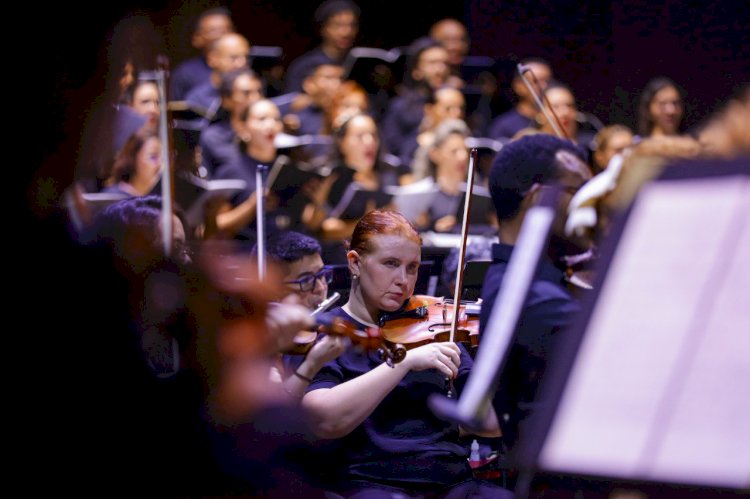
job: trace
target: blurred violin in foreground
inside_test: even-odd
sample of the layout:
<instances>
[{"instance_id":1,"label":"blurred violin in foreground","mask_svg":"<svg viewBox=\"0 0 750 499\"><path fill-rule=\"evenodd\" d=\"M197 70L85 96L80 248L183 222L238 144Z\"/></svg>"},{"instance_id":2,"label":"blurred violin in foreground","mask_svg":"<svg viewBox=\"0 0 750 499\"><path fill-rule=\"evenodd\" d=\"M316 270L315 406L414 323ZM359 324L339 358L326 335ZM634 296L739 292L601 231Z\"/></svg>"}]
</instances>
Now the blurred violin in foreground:
<instances>
[{"instance_id":1,"label":"blurred violin in foreground","mask_svg":"<svg viewBox=\"0 0 750 499\"><path fill-rule=\"evenodd\" d=\"M400 362L405 358L407 349L402 345L393 341L386 341L382 334L382 329L369 327L363 330L339 317L327 313L323 313L316 316L319 326L317 331L327 334L338 334L348 337L354 344L368 351L375 350L379 353L381 360L391 367Z\"/></svg>"},{"instance_id":2,"label":"blurred violin in foreground","mask_svg":"<svg viewBox=\"0 0 750 499\"><path fill-rule=\"evenodd\" d=\"M373 328L359 329L354 325L337 316L324 312L340 298L340 293L335 293L320 304L316 310L312 312L312 316L316 319L317 329L313 331L302 331L294 338L294 346L286 353L291 354L305 355L312 347L317 339L319 334L338 335L349 338L356 347L369 351L378 351L382 360L391 367L405 358L406 350L402 345L392 342L384 342L379 328Z\"/></svg>"}]
</instances>

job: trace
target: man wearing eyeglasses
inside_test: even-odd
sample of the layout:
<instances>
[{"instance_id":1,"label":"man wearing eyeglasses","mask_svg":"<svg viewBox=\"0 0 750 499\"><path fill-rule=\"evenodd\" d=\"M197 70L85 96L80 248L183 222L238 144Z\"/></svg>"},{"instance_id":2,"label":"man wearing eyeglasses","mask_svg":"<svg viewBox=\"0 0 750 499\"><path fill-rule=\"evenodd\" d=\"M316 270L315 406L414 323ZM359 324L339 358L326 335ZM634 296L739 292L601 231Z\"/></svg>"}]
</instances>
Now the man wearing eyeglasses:
<instances>
[{"instance_id":1,"label":"man wearing eyeglasses","mask_svg":"<svg viewBox=\"0 0 750 499\"><path fill-rule=\"evenodd\" d=\"M321 254L322 249L319 242L310 236L294 231L282 231L269 236L265 248L269 263L276 265L283 276L283 283L288 293L283 301L294 301L309 308L313 312L328 295L328 285L332 280L332 269L324 266ZM346 337L321 335L303 358L301 355L284 355L284 365L279 374L285 391L292 397L299 400L313 377L324 364L337 357L346 349L350 342Z\"/></svg>"},{"instance_id":2,"label":"man wearing eyeglasses","mask_svg":"<svg viewBox=\"0 0 750 499\"><path fill-rule=\"evenodd\" d=\"M276 264L283 274L284 284L289 294L295 293L301 300L303 304L313 311L328 295L328 285L332 279L332 269L325 267L321 255L321 247L318 241L311 237L301 233L292 231L284 231L272 235L266 243L266 251L269 262Z\"/></svg>"}]
</instances>

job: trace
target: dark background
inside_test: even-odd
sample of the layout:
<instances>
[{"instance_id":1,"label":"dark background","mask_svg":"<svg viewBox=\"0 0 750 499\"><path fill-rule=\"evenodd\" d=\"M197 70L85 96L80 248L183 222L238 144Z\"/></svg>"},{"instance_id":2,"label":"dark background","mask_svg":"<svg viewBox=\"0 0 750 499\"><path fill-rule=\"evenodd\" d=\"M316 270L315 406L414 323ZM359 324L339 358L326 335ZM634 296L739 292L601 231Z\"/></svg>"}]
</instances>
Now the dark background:
<instances>
[{"instance_id":1,"label":"dark background","mask_svg":"<svg viewBox=\"0 0 750 499\"><path fill-rule=\"evenodd\" d=\"M426 33L432 22L449 15L464 21L471 34L471 54L493 56L510 68L523 56L541 56L552 62L557 77L573 87L581 110L591 112L605 122L619 122L635 127L634 110L638 93L651 77L667 74L686 91L686 123L689 128L698 125L749 80L750 69L750 1L701 2L668 0L660 4L648 0L581 2L470 0L447 2L392 0L357 0L362 9L360 33L357 45L390 48L409 44L413 39ZM72 172L78 151L80 133L90 107L103 92L106 79L108 40L119 20L134 14L148 16L159 34L154 41L145 35L138 40L157 45L170 56L172 66L192 54L189 39L191 19L203 9L218 3L203 1L128 1L102 4L87 12L82 6L58 3L45 8L40 19L33 18L41 30L45 53L44 78L32 78L31 86L42 115L30 113L43 141L31 150L31 164L46 164L63 188ZM239 31L257 45L278 45L285 49L286 62L317 44L316 30L311 21L317 3L294 0L237 0L224 3L232 10ZM29 53L28 67L39 72L39 59ZM507 76L498 73L499 84L507 87Z\"/></svg>"}]
</instances>

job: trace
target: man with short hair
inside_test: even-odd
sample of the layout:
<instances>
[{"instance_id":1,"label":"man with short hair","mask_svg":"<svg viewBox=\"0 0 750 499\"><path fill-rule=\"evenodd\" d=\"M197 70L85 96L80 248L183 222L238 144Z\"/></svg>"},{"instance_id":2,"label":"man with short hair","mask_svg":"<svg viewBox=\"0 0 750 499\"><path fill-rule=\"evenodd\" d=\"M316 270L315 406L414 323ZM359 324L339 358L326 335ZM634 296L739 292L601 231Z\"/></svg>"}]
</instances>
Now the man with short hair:
<instances>
[{"instance_id":1,"label":"man with short hair","mask_svg":"<svg viewBox=\"0 0 750 499\"><path fill-rule=\"evenodd\" d=\"M208 51L212 44L222 36L235 30L230 11L222 6L203 11L198 18L191 39L192 46L201 53L200 54L184 61L175 67L170 77L170 91L169 100L174 101L183 101L191 89L210 81L212 68L208 65L207 58Z\"/></svg>"},{"instance_id":2,"label":"man with short hair","mask_svg":"<svg viewBox=\"0 0 750 499\"><path fill-rule=\"evenodd\" d=\"M561 188L554 222L546 252L542 255L519 318L511 348L507 354L505 367L500 375L498 387L493 399L493 405L500 421L505 446L512 449L523 430L523 423L529 415L536 400L539 383L545 372L546 365L565 329L579 309L578 303L567 287L561 257L573 251L577 253L590 244L588 240L565 237L564 230L566 208L572 196L592 175L584 161L581 150L571 142L549 135L537 134L523 137L504 146L496 156L489 174L489 188L499 223L499 243L492 245L492 263L486 275L482 289L482 309L480 317L480 337L484 335L500 289L527 213L534 206L544 189L557 185Z\"/></svg>"},{"instance_id":3,"label":"man with short hair","mask_svg":"<svg viewBox=\"0 0 750 499\"><path fill-rule=\"evenodd\" d=\"M222 75L219 91L221 98L221 108L215 121L207 125L200 133L198 144L200 148L202 163L206 176L211 177L223 166L238 161L239 156L243 153L240 143L245 139L242 135L250 106L264 97L263 83L257 73L247 68L243 68Z\"/></svg>"},{"instance_id":4,"label":"man with short hair","mask_svg":"<svg viewBox=\"0 0 750 499\"><path fill-rule=\"evenodd\" d=\"M270 235L266 243L265 250L269 263L276 266L283 274L284 283L287 291L286 295L295 294L301 299L303 305L307 306L311 311L317 308L320 303L326 299L331 275L330 269L325 267L321 256L321 245L315 238L295 231L282 231Z\"/></svg>"},{"instance_id":5,"label":"man with short hair","mask_svg":"<svg viewBox=\"0 0 750 499\"><path fill-rule=\"evenodd\" d=\"M406 155L404 149L407 142L405 138L416 135L424 117L424 104L433 98L434 92L448 83L449 75L449 53L440 42L429 37L420 37L412 42L407 49L406 64L401 92L390 100L380 123L383 145L386 151L403 159Z\"/></svg>"},{"instance_id":6,"label":"man with short hair","mask_svg":"<svg viewBox=\"0 0 750 499\"><path fill-rule=\"evenodd\" d=\"M325 116L332 104L334 95L341 85L343 69L340 65L332 62L324 62L310 69L310 73L304 76L302 87L303 92L287 109L283 109L284 121L288 129L301 136L307 135L316 136L330 134L325 128ZM326 161L331 152L331 142L320 141L320 142L302 146L300 150L301 158L305 161L318 164Z\"/></svg>"},{"instance_id":7,"label":"man with short hair","mask_svg":"<svg viewBox=\"0 0 750 499\"><path fill-rule=\"evenodd\" d=\"M207 62L212 71L208 81L194 88L184 97L191 109L200 110L204 116L205 120L204 126L215 118L221 104L221 97L219 89L223 75L233 71L248 68L248 64L251 46L246 37L237 33L227 33L214 42L210 47L207 54Z\"/></svg>"},{"instance_id":8,"label":"man with short hair","mask_svg":"<svg viewBox=\"0 0 750 499\"><path fill-rule=\"evenodd\" d=\"M452 75L461 79L461 67L465 59L469 52L470 44L468 33L465 25L459 20L452 18L443 18L432 25L429 32L429 36L442 44L448 52L448 62Z\"/></svg>"},{"instance_id":9,"label":"man with short hair","mask_svg":"<svg viewBox=\"0 0 750 499\"><path fill-rule=\"evenodd\" d=\"M312 313L328 296L328 286L332 278L332 269L324 266L321 254L321 245L316 239L296 231L282 231L270 235L266 243L265 250L269 263L276 266L281 273L286 293L281 299L285 301L295 301L309 308ZM283 364L278 373L283 383L284 390L294 398L301 399L310 381L327 362L339 356L349 346L349 340L343 336L333 335L322 335L312 345L305 355L284 355Z\"/></svg>"},{"instance_id":10,"label":"man with short hair","mask_svg":"<svg viewBox=\"0 0 750 499\"><path fill-rule=\"evenodd\" d=\"M340 65L353 46L359 30L360 8L350 0L325 0L316 10L314 18L319 30L321 41L320 45L291 62L284 77L286 93L303 91L303 81L316 68L324 64Z\"/></svg>"},{"instance_id":11,"label":"man with short hair","mask_svg":"<svg viewBox=\"0 0 750 499\"><path fill-rule=\"evenodd\" d=\"M540 111L531 93L515 67L511 83L511 88L517 99L513 108L495 118L488 127L488 137L495 139L510 139L523 129L535 126L535 118ZM527 72L525 75L535 87L535 91L540 97L553 77L553 72L550 64L540 58L528 58L521 61L522 65L530 69L533 76Z\"/></svg>"}]
</instances>

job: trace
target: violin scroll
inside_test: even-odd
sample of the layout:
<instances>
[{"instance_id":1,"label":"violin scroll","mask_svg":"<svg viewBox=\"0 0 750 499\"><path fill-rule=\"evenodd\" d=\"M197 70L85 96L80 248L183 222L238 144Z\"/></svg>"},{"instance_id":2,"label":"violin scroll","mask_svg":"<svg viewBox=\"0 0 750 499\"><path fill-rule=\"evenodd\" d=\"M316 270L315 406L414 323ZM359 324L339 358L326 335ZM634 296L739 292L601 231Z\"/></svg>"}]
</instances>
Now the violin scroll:
<instances>
[{"instance_id":1,"label":"violin scroll","mask_svg":"<svg viewBox=\"0 0 750 499\"><path fill-rule=\"evenodd\" d=\"M378 350L381 358L389 367L393 368L396 364L401 362L406 356L406 348L400 344L396 344L388 345L383 342L383 346Z\"/></svg>"},{"instance_id":2,"label":"violin scroll","mask_svg":"<svg viewBox=\"0 0 750 499\"><path fill-rule=\"evenodd\" d=\"M390 367L393 367L404 359L406 355L406 350L402 345L393 343L386 343L382 337L380 329L376 328L370 328L360 329L340 317L322 313L315 316L319 325L318 332L329 334L336 334L344 336L350 339L352 343L366 350L378 350L381 359Z\"/></svg>"}]
</instances>

